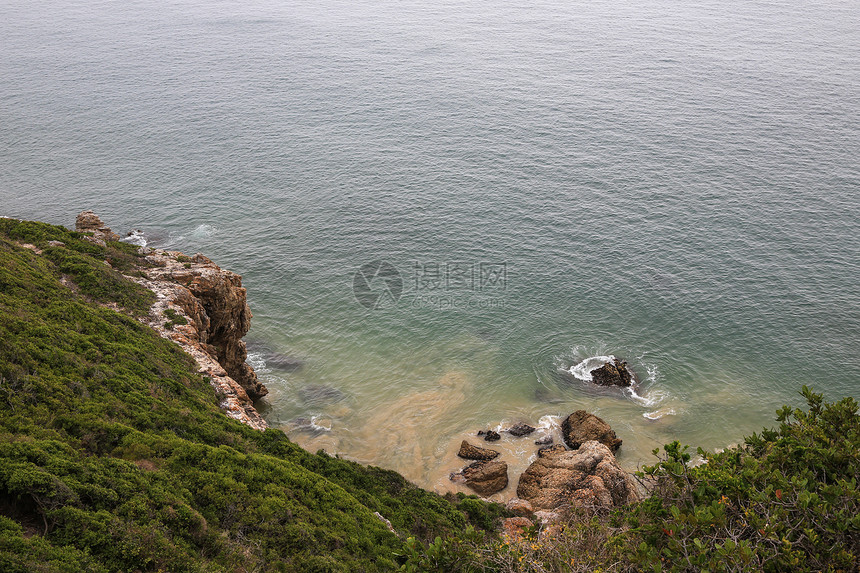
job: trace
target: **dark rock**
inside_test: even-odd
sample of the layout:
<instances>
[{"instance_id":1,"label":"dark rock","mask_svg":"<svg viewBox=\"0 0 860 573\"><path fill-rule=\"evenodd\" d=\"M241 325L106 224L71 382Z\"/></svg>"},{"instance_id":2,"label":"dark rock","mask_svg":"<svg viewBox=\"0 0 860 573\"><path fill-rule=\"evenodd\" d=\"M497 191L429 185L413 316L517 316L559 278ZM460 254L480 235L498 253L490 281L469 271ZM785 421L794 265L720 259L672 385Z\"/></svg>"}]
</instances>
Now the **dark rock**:
<instances>
[{"instance_id":1,"label":"dark rock","mask_svg":"<svg viewBox=\"0 0 860 573\"><path fill-rule=\"evenodd\" d=\"M531 434L536 428L529 425L521 422L508 429L507 432L514 436L519 437Z\"/></svg>"},{"instance_id":2,"label":"dark rock","mask_svg":"<svg viewBox=\"0 0 860 573\"><path fill-rule=\"evenodd\" d=\"M478 461L466 467L463 471L466 481L466 485L482 496L488 496L503 490L508 484L507 463L498 461Z\"/></svg>"},{"instance_id":3,"label":"dark rock","mask_svg":"<svg viewBox=\"0 0 860 573\"><path fill-rule=\"evenodd\" d=\"M566 418L561 426L563 438L568 447L575 450L585 442L592 440L598 441L609 447L613 453L622 445L622 440L618 439L615 433L607 423L600 418L583 410L578 410Z\"/></svg>"},{"instance_id":4,"label":"dark rock","mask_svg":"<svg viewBox=\"0 0 860 573\"><path fill-rule=\"evenodd\" d=\"M485 441L491 442L492 441L497 441L501 438L500 434L492 430L488 430L487 432L479 432L478 436L484 436Z\"/></svg>"},{"instance_id":5,"label":"dark rock","mask_svg":"<svg viewBox=\"0 0 860 573\"><path fill-rule=\"evenodd\" d=\"M553 437L551 435L547 435L535 441L535 445L543 446L546 445L552 445L554 441Z\"/></svg>"},{"instance_id":6,"label":"dark rock","mask_svg":"<svg viewBox=\"0 0 860 573\"><path fill-rule=\"evenodd\" d=\"M517 496L530 502L535 510L554 510L568 506L610 508L637 501L639 496L631 476L620 467L608 447L596 441L586 441L578 450L570 451L559 445L542 450L538 458L520 477L517 489Z\"/></svg>"},{"instance_id":7,"label":"dark rock","mask_svg":"<svg viewBox=\"0 0 860 573\"><path fill-rule=\"evenodd\" d=\"M591 371L592 383L602 386L609 386L628 387L632 385L633 381L633 377L625 361L620 361L616 358L613 363L607 362L601 367Z\"/></svg>"},{"instance_id":8,"label":"dark rock","mask_svg":"<svg viewBox=\"0 0 860 573\"><path fill-rule=\"evenodd\" d=\"M470 444L464 439L461 444L460 449L457 455L462 458L476 460L490 460L497 457L501 454L496 451L475 446Z\"/></svg>"}]
</instances>

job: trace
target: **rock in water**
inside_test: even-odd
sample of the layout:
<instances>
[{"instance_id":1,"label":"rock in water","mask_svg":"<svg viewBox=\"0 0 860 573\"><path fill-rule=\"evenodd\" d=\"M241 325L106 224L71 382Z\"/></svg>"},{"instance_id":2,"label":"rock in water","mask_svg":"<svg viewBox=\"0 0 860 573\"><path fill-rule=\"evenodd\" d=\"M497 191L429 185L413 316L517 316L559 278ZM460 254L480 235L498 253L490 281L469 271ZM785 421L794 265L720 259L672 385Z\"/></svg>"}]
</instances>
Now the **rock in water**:
<instances>
[{"instance_id":1,"label":"rock in water","mask_svg":"<svg viewBox=\"0 0 860 573\"><path fill-rule=\"evenodd\" d=\"M601 386L609 386L628 387L632 385L633 381L632 375L625 361L619 361L616 357L612 363L607 362L601 367L590 371L592 382Z\"/></svg>"},{"instance_id":2,"label":"rock in water","mask_svg":"<svg viewBox=\"0 0 860 573\"><path fill-rule=\"evenodd\" d=\"M616 452L622 444L622 440L618 439L615 433L607 423L600 418L583 410L578 410L566 418L561 426L563 438L568 447L575 450L587 441L595 440L607 446L612 452Z\"/></svg>"},{"instance_id":3,"label":"rock in water","mask_svg":"<svg viewBox=\"0 0 860 573\"><path fill-rule=\"evenodd\" d=\"M463 472L466 481L466 485L482 496L489 496L506 488L508 484L507 463L498 461L478 461L466 467Z\"/></svg>"},{"instance_id":4,"label":"rock in water","mask_svg":"<svg viewBox=\"0 0 860 573\"><path fill-rule=\"evenodd\" d=\"M535 510L554 510L566 506L600 508L609 508L637 501L639 497L633 478L620 467L609 448L594 440L583 443L578 450L570 451L559 445L540 451L539 456L520 477L517 489L517 496L530 502Z\"/></svg>"},{"instance_id":5,"label":"rock in water","mask_svg":"<svg viewBox=\"0 0 860 573\"><path fill-rule=\"evenodd\" d=\"M520 422L515 425L506 431L516 437L526 436L530 434L537 429L525 423Z\"/></svg>"},{"instance_id":6,"label":"rock in water","mask_svg":"<svg viewBox=\"0 0 860 573\"><path fill-rule=\"evenodd\" d=\"M462 458L476 460L490 460L497 457L501 454L494 450L478 447L470 444L465 440L463 440L459 451L457 455Z\"/></svg>"},{"instance_id":7,"label":"rock in water","mask_svg":"<svg viewBox=\"0 0 860 573\"><path fill-rule=\"evenodd\" d=\"M483 436L485 441L497 441L501 438L500 434L493 430L483 431L483 430L478 432L478 436Z\"/></svg>"}]
</instances>

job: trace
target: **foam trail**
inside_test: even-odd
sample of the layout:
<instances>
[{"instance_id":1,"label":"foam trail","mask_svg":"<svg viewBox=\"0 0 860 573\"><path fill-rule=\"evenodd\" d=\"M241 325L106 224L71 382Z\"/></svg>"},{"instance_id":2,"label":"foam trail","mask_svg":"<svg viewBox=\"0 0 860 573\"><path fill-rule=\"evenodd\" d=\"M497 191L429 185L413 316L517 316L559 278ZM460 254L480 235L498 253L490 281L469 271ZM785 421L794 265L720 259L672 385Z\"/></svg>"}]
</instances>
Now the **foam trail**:
<instances>
[{"instance_id":1,"label":"foam trail","mask_svg":"<svg viewBox=\"0 0 860 573\"><path fill-rule=\"evenodd\" d=\"M591 371L600 368L607 362L612 362L616 357L612 355L608 355L604 356L596 356L587 358L576 365L571 367L569 371L573 376L580 380L591 382L592 378Z\"/></svg>"}]
</instances>

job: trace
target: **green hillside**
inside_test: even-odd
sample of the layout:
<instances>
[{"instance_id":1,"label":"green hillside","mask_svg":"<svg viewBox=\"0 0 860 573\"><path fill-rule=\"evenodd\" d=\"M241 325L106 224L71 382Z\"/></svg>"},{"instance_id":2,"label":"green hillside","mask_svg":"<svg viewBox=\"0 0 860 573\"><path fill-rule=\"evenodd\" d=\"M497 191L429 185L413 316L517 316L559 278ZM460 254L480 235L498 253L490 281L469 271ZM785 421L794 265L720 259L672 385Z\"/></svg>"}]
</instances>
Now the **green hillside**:
<instances>
[{"instance_id":1,"label":"green hillside","mask_svg":"<svg viewBox=\"0 0 860 573\"><path fill-rule=\"evenodd\" d=\"M498 508L467 498L451 502L411 485L396 473L304 451L289 441L280 430L255 431L221 414L210 383L195 373L189 357L131 316L146 313L153 294L121 276L115 269L131 272L142 263L132 246L117 242L101 247L62 227L0 218L0 571L382 571L395 569L410 536L425 540L466 528L470 519L489 527ZM375 512L389 519L398 534L393 534Z\"/></svg>"}]
</instances>

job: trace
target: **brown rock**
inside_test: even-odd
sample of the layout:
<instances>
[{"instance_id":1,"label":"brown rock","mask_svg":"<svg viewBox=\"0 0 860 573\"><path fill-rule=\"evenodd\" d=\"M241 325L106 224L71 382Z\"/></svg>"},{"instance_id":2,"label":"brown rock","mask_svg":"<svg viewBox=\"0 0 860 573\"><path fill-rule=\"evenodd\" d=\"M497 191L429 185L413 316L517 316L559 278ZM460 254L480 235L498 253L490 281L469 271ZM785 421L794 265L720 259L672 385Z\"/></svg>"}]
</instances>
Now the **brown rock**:
<instances>
[{"instance_id":1,"label":"brown rock","mask_svg":"<svg viewBox=\"0 0 860 573\"><path fill-rule=\"evenodd\" d=\"M477 436L483 436L485 441L498 441L501 437L499 433L492 430L485 431L479 431Z\"/></svg>"},{"instance_id":2,"label":"brown rock","mask_svg":"<svg viewBox=\"0 0 860 573\"><path fill-rule=\"evenodd\" d=\"M84 210L77 216L75 226L77 232L88 232L93 233L93 238L99 241L117 241L121 238L102 222L102 221L92 210Z\"/></svg>"},{"instance_id":3,"label":"brown rock","mask_svg":"<svg viewBox=\"0 0 860 573\"><path fill-rule=\"evenodd\" d=\"M464 439L461 444L460 449L457 455L461 458L475 460L491 460L499 456L499 452L489 449L478 447L470 444Z\"/></svg>"},{"instance_id":4,"label":"brown rock","mask_svg":"<svg viewBox=\"0 0 860 573\"><path fill-rule=\"evenodd\" d=\"M506 503L506 509L518 516L528 516L533 514L534 509L531 503L525 499L513 498Z\"/></svg>"},{"instance_id":5,"label":"brown rock","mask_svg":"<svg viewBox=\"0 0 860 573\"><path fill-rule=\"evenodd\" d=\"M618 439L615 433L607 423L600 418L583 410L579 410L570 415L561 425L563 440L572 449L578 449L582 443L592 440L598 441L608 446L614 453L622 444L622 440Z\"/></svg>"},{"instance_id":6,"label":"brown rock","mask_svg":"<svg viewBox=\"0 0 860 573\"><path fill-rule=\"evenodd\" d=\"M466 480L466 485L482 496L488 496L503 490L508 486L507 463L498 461L478 461L468 466L463 470L463 474Z\"/></svg>"},{"instance_id":7,"label":"brown rock","mask_svg":"<svg viewBox=\"0 0 860 573\"><path fill-rule=\"evenodd\" d=\"M620 467L608 447L596 441L587 441L578 450L570 451L559 445L541 451L538 458L520 477L517 489L517 497L529 501L536 510L554 510L568 506L610 508L638 500L638 493L631 476Z\"/></svg>"},{"instance_id":8,"label":"brown rock","mask_svg":"<svg viewBox=\"0 0 860 573\"><path fill-rule=\"evenodd\" d=\"M518 517L506 518L502 523L502 534L503 538L509 541L517 541L522 539L523 533L524 530L534 526L533 521L525 517L517 516Z\"/></svg>"},{"instance_id":9,"label":"brown rock","mask_svg":"<svg viewBox=\"0 0 860 573\"><path fill-rule=\"evenodd\" d=\"M616 357L612 363L607 362L601 367L591 371L592 383L602 386L609 386L628 387L632 385L633 381L632 375L625 361L619 361Z\"/></svg>"}]
</instances>

